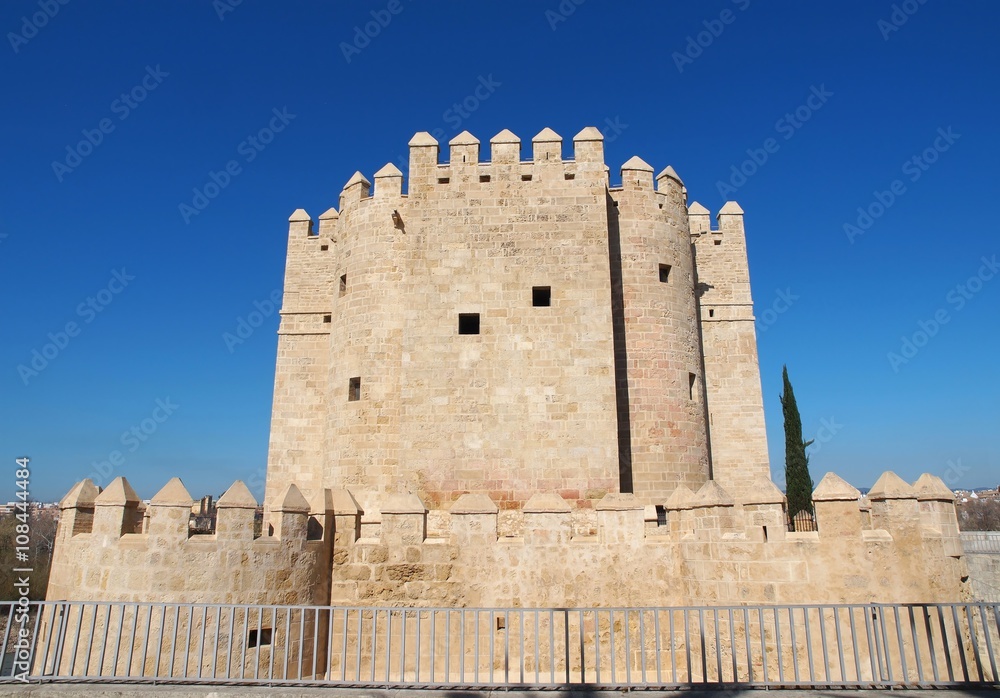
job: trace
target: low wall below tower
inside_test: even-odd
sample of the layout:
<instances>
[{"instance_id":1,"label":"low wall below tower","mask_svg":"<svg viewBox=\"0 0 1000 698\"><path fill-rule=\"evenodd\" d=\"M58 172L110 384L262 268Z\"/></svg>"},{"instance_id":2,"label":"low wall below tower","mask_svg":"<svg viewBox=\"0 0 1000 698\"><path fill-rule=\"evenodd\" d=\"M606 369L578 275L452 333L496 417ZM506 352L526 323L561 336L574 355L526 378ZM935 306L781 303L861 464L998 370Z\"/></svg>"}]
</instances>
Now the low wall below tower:
<instances>
[{"instance_id":1,"label":"low wall below tower","mask_svg":"<svg viewBox=\"0 0 1000 698\"><path fill-rule=\"evenodd\" d=\"M498 534L498 505L483 494L464 495L428 526L428 510L415 494L388 495L380 504L380 527L362 528L363 511L348 491L327 491L310 504L292 484L271 506L263 537L253 538L253 498L240 482L221 498L215 534L191 537L186 528L192 499L176 479L151 500L144 517L138 516L138 498L122 478L99 495L89 480L77 485L65 499L49 588L49 600L127 601L435 607L636 607L737 604L954 602L970 598L952 494L936 476L924 475L912 486L886 472L864 500L856 489L831 473L822 480L813 495L818 532L787 533L783 496L770 481L761 480L738 502L713 480L694 493L681 485L664 504L665 519L630 494L608 494L589 512L590 522L555 493L537 493L506 523L517 535Z\"/></svg>"},{"instance_id":2,"label":"low wall below tower","mask_svg":"<svg viewBox=\"0 0 1000 698\"><path fill-rule=\"evenodd\" d=\"M916 602L955 601L967 598L964 563L951 493L938 478L925 474L912 486L887 472L863 501L858 491L833 474L826 475L814 494L818 532L787 533L782 494L768 481L761 481L738 503L713 481L694 493L680 487L665 504L667 519L664 526L631 495L610 494L594 510L595 535L585 535L569 504L554 494L539 494L530 499L519 513L518 536L497 535L497 505L483 495L463 495L429 537L426 522L427 510L415 495L395 495L382 511L381 535L357 539L335 551L330 598L333 604L479 607L637 607L708 604Z\"/></svg>"}]
</instances>

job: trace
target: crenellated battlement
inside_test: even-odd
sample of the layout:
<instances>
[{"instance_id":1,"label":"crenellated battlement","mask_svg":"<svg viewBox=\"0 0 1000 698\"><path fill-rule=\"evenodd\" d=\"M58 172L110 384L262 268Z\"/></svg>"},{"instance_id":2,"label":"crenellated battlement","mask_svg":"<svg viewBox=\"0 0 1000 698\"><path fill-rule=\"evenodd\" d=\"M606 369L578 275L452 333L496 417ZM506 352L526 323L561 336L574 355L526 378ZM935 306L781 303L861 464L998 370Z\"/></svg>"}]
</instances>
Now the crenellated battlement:
<instances>
[{"instance_id":1,"label":"crenellated battlement","mask_svg":"<svg viewBox=\"0 0 1000 698\"><path fill-rule=\"evenodd\" d=\"M219 500L214 534L195 534L189 526L194 501L178 477L171 480L144 505L125 478L118 477L102 492L88 479L77 484L60 503L61 512L47 598L130 601L164 600L193 602L320 603L326 598L333 533L333 510L320 503L309 504L294 484L271 503L269 520L263 522L262 535L255 535L258 504L244 483L237 481Z\"/></svg>"},{"instance_id":2,"label":"crenellated battlement","mask_svg":"<svg viewBox=\"0 0 1000 698\"><path fill-rule=\"evenodd\" d=\"M378 527L363 526L364 511L350 491L326 489L309 501L291 484L273 502L261 536L254 538L256 501L242 482L235 483L219 501L215 534L191 535L187 525L193 501L179 479L170 480L144 507L124 477L117 479L102 493L88 479L75 486L63 500L49 599L135 601L154 598L160 601L380 605L612 606L626 604L736 603L761 598L778 603L953 600L965 571L952 494L940 479L925 473L911 486L889 471L880 478L867 497L830 472L813 492L817 532L786 533L783 494L769 481L756 482L751 494L736 498L712 480L694 492L682 484L665 501L659 516L631 493L608 493L591 510L581 511L554 492L537 492L517 510L502 510L485 494L464 494L431 521L425 503L414 493L387 494L379 500Z\"/></svg>"},{"instance_id":3,"label":"crenellated battlement","mask_svg":"<svg viewBox=\"0 0 1000 698\"><path fill-rule=\"evenodd\" d=\"M651 604L736 603L759 598L782 603L952 599L965 571L952 496L939 478L925 474L912 487L890 472L882 476L867 501L857 490L832 473L826 475L813 493L818 531L786 533L784 497L770 481L758 481L752 493L737 499L712 480L695 492L682 485L664 502L665 522L659 522L633 494L610 493L600 500L590 513L592 528L580 527L579 512L556 493L536 493L518 511L503 511L485 494L465 494L455 501L448 513L429 526L427 508L415 494L391 495L381 507L381 531L358 539L335 555L332 587L333 603L365 603L471 605L612 605L644 601ZM867 521L863 514L868 502L878 514ZM484 578L483 569L504 571Z\"/></svg>"}]
</instances>

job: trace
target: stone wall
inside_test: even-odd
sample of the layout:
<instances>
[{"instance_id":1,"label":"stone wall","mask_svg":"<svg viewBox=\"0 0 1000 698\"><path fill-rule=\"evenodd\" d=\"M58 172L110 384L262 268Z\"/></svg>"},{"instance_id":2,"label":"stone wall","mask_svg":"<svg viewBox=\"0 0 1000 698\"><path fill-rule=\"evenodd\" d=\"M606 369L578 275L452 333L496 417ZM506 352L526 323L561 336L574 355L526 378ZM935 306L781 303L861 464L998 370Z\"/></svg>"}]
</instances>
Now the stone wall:
<instances>
[{"instance_id":1,"label":"stone wall","mask_svg":"<svg viewBox=\"0 0 1000 698\"><path fill-rule=\"evenodd\" d=\"M531 140L531 159L521 160L522 140L506 129L489 140L490 160L481 158L481 141L466 131L449 141L447 162L439 162L439 143L425 132L410 140L409 181L390 163L374 174L374 185L359 171L345 185L337 205L320 216L317 228L301 208L291 215L272 419L266 500L293 482L310 498L324 489L349 488L374 524L382 494L416 492L432 510L442 510L463 493L487 494L503 509L518 509L536 492L555 491L578 507L590 508L607 492L634 492L645 505L662 502L680 483L695 490L710 478L708 418L720 422L710 441L718 456L717 479L735 493L768 470L746 257L740 208L731 202L719 215L727 245L694 256L703 236L698 209L689 216L683 182L670 166L653 179L653 168L635 156L621 167L622 186L610 188L600 131L588 126L573 138L572 157L563 154L563 137L546 128ZM713 288L710 299L726 326L700 323L695 280ZM473 335L460 332L460 315L476 315L479 326Z\"/></svg>"},{"instance_id":2,"label":"stone wall","mask_svg":"<svg viewBox=\"0 0 1000 698\"><path fill-rule=\"evenodd\" d=\"M254 514L258 504L243 483L237 481L219 501L215 534L193 536L189 529L192 499L178 478L173 479L151 499L144 512L140 510L140 499L125 479L118 477L101 493L89 479L77 484L61 502L61 514L46 598L51 601L62 600L185 603L319 604L328 603L330 552L332 544L332 510L310 513L312 507L293 484L272 505L271 520L265 523L265 535L254 538Z\"/></svg>"},{"instance_id":3,"label":"stone wall","mask_svg":"<svg viewBox=\"0 0 1000 698\"><path fill-rule=\"evenodd\" d=\"M391 495L381 502L380 526L363 528L362 509L348 491L328 491L308 504L293 485L272 506L264 537L252 538L253 498L240 482L220 499L216 534L189 537L190 498L178 480L171 481L150 503L145 517L136 517L138 499L121 477L100 495L88 480L77 485L65 499L47 598L73 600L469 607L552 607L669 606L703 604L922 602L967 600L966 571L951 492L935 476L923 475L912 486L886 472L864 500L855 489L832 473L823 478L813 495L819 532L786 533L782 494L768 481L757 482L752 495L735 500L713 480L694 492L681 485L665 503L666 523L658 523L656 512L630 494L607 494L581 523L580 512L555 493L534 495L498 528L500 509L487 495L467 494L434 518L416 494ZM77 525L94 511L92 531Z\"/></svg>"},{"instance_id":4,"label":"stone wall","mask_svg":"<svg viewBox=\"0 0 1000 698\"><path fill-rule=\"evenodd\" d=\"M753 495L736 502L713 480L694 493L681 486L666 503L666 526L633 495L609 494L593 510L595 535L580 534L568 502L554 494L534 495L519 512L518 536L499 535L497 505L483 495L464 495L453 506L435 535L428 536L427 510L416 495L398 495L382 510L381 535L363 538L335 551L331 595L333 604L429 606L550 607L661 606L697 604L832 603L959 601L968 597L952 495L939 479L924 474L913 487L887 472L863 502L858 491L831 473L822 480L814 495L819 532L786 533L782 494L767 480L756 483Z\"/></svg>"}]
</instances>

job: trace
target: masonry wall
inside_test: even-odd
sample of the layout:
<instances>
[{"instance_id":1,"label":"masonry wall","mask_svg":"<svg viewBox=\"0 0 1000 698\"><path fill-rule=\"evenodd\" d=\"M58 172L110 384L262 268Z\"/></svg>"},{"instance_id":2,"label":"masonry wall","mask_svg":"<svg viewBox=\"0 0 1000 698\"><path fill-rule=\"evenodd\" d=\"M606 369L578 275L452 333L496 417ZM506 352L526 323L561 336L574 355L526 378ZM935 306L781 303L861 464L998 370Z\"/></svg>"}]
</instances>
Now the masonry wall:
<instances>
[{"instance_id":1,"label":"masonry wall","mask_svg":"<svg viewBox=\"0 0 1000 698\"><path fill-rule=\"evenodd\" d=\"M683 184L671 167L653 179L651 167L636 157L622 167L622 187L609 190L601 133L588 127L574 137L572 159L564 159L562 137L546 128L531 141L531 158L523 161L521 139L505 130L490 140L487 162L480 141L465 131L448 144L447 162L439 162L439 143L423 132L410 142L409 182L391 163L375 174L374 184L357 172L344 187L338 206L320 216L317 231L304 210L291 215L266 498L295 481L309 497L325 488L349 487L361 503L369 523L377 525L380 500L393 491L414 491L433 509L442 509L464 492L486 493L504 509L515 509L538 491L553 491L586 508L609 492L634 492L647 505L664 499L679 483L696 489L710 477L708 421L719 420L711 441L721 482L735 491L768 471L741 217L726 216L727 247L705 249L696 264L693 254L703 233L697 215L690 224ZM459 334L461 314L478 316L478 334ZM712 309L695 299L696 275L711 292ZM537 291L550 294L546 306L534 304ZM725 327L704 321L718 310Z\"/></svg>"},{"instance_id":2,"label":"masonry wall","mask_svg":"<svg viewBox=\"0 0 1000 698\"><path fill-rule=\"evenodd\" d=\"M712 462L712 476L735 495L743 494L757 478L769 478L770 469L767 446L760 376L742 209L733 202L727 203L718 214L718 228L712 229L708 210L696 202L690 205L689 216L697 275L696 282L707 394L708 422Z\"/></svg>"},{"instance_id":3,"label":"masonry wall","mask_svg":"<svg viewBox=\"0 0 1000 698\"><path fill-rule=\"evenodd\" d=\"M619 239L624 335L623 350L627 387L632 486L620 489L633 492L645 503L661 503L680 484L697 489L709 478L703 377L694 293L694 272L689 231L682 183L670 167L659 175L655 191L652 167L635 157L622 166L622 188L611 190L612 205L609 214L609 237Z\"/></svg>"},{"instance_id":4,"label":"masonry wall","mask_svg":"<svg viewBox=\"0 0 1000 698\"><path fill-rule=\"evenodd\" d=\"M279 499L273 503L271 517L262 536L254 538L254 512L257 504L241 482L236 487L242 499L234 503L234 495L219 499L216 532L210 535L192 535L189 530L192 500L176 478L151 500L144 512L138 510L139 499L124 478L118 478L102 493L88 480L81 483L64 499L46 598L50 600L193 603L312 604L327 602L332 529L329 524L314 541L309 539L309 506L294 489L301 506L292 508ZM325 514L318 514L315 526L325 524Z\"/></svg>"},{"instance_id":5,"label":"masonry wall","mask_svg":"<svg viewBox=\"0 0 1000 698\"><path fill-rule=\"evenodd\" d=\"M315 230L309 217L300 211L291 217L276 361L267 473L267 493L276 493L294 481L308 493L319 491L327 458L325 446L329 390L331 306L335 288L333 241L330 232L330 219L321 218L319 228Z\"/></svg>"},{"instance_id":6,"label":"masonry wall","mask_svg":"<svg viewBox=\"0 0 1000 698\"><path fill-rule=\"evenodd\" d=\"M712 481L695 494L683 487L667 502L668 524L659 526L634 495L607 495L594 510L595 536L575 533L569 504L554 494L533 496L520 512L519 536L498 535L496 507L485 497L470 495L457 500L440 535L427 536L425 507L413 494L391 513L383 511L381 536L362 538L335 554L330 599L335 604L431 606L537 607L675 606L696 604L895 603L956 601L969 598L954 506L943 489L917 489L899 481L867 501L841 479L828 475L817 489L815 505L819 532L786 533L782 496L769 483L757 482L756 495L737 502ZM502 570L502 574L484 574L483 570Z\"/></svg>"}]
</instances>

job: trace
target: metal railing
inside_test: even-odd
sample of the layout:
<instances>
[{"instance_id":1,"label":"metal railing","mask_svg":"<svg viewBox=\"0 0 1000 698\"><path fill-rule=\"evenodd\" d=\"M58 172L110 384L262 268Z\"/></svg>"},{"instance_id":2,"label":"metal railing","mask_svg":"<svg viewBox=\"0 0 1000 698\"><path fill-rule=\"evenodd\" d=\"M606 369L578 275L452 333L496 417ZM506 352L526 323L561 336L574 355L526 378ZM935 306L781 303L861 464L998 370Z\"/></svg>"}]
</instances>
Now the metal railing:
<instances>
[{"instance_id":1,"label":"metal railing","mask_svg":"<svg viewBox=\"0 0 1000 698\"><path fill-rule=\"evenodd\" d=\"M414 687L554 687L583 684L599 688L659 689L729 685L753 687L923 687L998 683L1000 604L816 605L585 609L460 609L128 603L39 602L32 604L26 624L10 624L16 604L0 605L0 630L4 659L0 682L100 681L142 683L163 682Z\"/></svg>"},{"instance_id":2,"label":"metal railing","mask_svg":"<svg viewBox=\"0 0 1000 698\"><path fill-rule=\"evenodd\" d=\"M967 554L1000 554L1000 531L964 531L960 534L964 552Z\"/></svg>"},{"instance_id":3,"label":"metal railing","mask_svg":"<svg viewBox=\"0 0 1000 698\"><path fill-rule=\"evenodd\" d=\"M817 522L813 513L808 511L803 510L798 512L793 516L786 516L787 530L790 532L814 532L818 531L818 527Z\"/></svg>"}]
</instances>

